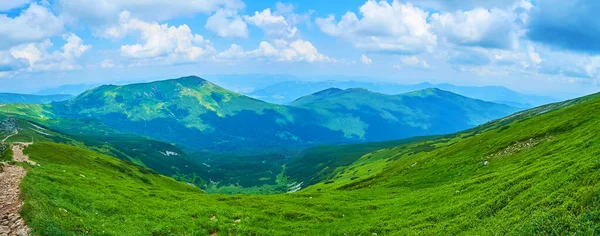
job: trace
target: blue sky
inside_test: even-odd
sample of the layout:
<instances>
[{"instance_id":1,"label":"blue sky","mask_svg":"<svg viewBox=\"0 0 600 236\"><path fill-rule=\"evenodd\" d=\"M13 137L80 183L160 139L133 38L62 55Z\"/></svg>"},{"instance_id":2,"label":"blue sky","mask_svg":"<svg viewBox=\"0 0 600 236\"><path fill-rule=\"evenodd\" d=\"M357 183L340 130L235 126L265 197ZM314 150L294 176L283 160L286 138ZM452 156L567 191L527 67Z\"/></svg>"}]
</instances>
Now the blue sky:
<instances>
[{"instance_id":1,"label":"blue sky","mask_svg":"<svg viewBox=\"0 0 600 236\"><path fill-rule=\"evenodd\" d=\"M0 6L0 92L32 92L42 88L68 84L86 84L176 77L193 74L208 77L215 74L288 74L306 78L326 76L343 79L347 76L360 76L367 80L406 83L432 82L465 85L502 85L518 91L546 95L569 96L581 95L597 91L600 77L600 22L594 16L600 9L600 2L591 0L560 1L556 0L426 0L414 1L386 0L304 1L198 0L194 1L138 0L41 0L3 0Z\"/></svg>"}]
</instances>

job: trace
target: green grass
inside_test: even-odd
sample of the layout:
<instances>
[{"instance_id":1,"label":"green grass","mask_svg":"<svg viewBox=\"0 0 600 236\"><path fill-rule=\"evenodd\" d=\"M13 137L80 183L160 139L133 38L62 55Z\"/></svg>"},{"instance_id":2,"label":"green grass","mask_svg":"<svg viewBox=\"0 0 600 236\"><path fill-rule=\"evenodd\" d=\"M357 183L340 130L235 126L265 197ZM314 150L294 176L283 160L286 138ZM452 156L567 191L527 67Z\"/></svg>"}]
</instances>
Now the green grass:
<instances>
[{"instance_id":1,"label":"green grass","mask_svg":"<svg viewBox=\"0 0 600 236\"><path fill-rule=\"evenodd\" d=\"M4 145L0 144L0 162L7 162L11 160L12 160L12 150L11 150L9 145Z\"/></svg>"},{"instance_id":2,"label":"green grass","mask_svg":"<svg viewBox=\"0 0 600 236\"><path fill-rule=\"evenodd\" d=\"M358 159L367 154L374 151L420 141L433 138L434 137L416 137L407 139L383 142L346 145L332 145L312 147L302 151L298 156L293 158L290 162L286 164L287 169L285 173L288 177L298 183L302 182L304 186L312 185L329 179L345 169L349 165L355 163Z\"/></svg>"},{"instance_id":3,"label":"green grass","mask_svg":"<svg viewBox=\"0 0 600 236\"><path fill-rule=\"evenodd\" d=\"M215 231L225 235L367 235L451 235L459 234L474 235L506 234L511 235L598 235L600 230L600 143L598 136L600 127L600 97L592 96L579 100L529 111L456 134L379 150L363 155L345 168L339 169L330 179L293 194L257 195L233 195L205 194L195 188L135 165L85 148L49 142L39 142L27 149L26 153L42 166L27 166L28 172L22 184L25 203L22 214L35 233L42 235L206 235Z\"/></svg>"},{"instance_id":4,"label":"green grass","mask_svg":"<svg viewBox=\"0 0 600 236\"><path fill-rule=\"evenodd\" d=\"M27 149L25 153L42 166L36 167L28 167L28 173L22 183L25 203L22 213L36 233L43 235L72 234L113 235L205 235L214 232L237 234L285 235L289 232L308 233L332 231L326 228L333 227L333 221L343 218L343 211L338 207L328 205L329 198L311 200L311 195L287 195L257 196L247 195L233 196L204 194L198 189L125 162L81 148L61 144L47 143L38 143ZM316 228L308 227L319 221L326 224ZM209 220L213 216L217 216L215 221ZM238 218L241 222L235 223Z\"/></svg>"}]
</instances>

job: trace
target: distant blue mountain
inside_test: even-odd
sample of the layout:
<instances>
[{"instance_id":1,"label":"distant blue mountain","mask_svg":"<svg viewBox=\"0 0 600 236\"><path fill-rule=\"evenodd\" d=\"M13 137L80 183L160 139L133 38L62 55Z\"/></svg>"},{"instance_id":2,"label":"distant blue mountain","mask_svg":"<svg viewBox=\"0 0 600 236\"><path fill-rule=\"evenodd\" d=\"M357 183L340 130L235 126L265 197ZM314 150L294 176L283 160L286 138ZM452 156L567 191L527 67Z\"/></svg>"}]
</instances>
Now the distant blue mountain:
<instances>
[{"instance_id":1,"label":"distant blue mountain","mask_svg":"<svg viewBox=\"0 0 600 236\"><path fill-rule=\"evenodd\" d=\"M293 81L285 81L259 89L247 94L252 97L268 102L280 104L288 104L303 96L334 87L342 89L355 88L363 88L368 90L385 94L393 95L430 88L436 88L472 98L509 105L514 107L523 108L529 108L557 101L557 99L541 96L522 94L504 87L498 86L484 86L480 87L474 86L460 86L449 84L439 84L423 83L408 85L389 83L355 82L357 81L333 81L315 82Z\"/></svg>"},{"instance_id":2,"label":"distant blue mountain","mask_svg":"<svg viewBox=\"0 0 600 236\"><path fill-rule=\"evenodd\" d=\"M94 88L100 86L97 84L72 84L70 85L64 85L57 87L51 88L47 88L39 91L34 94L39 95L43 95L60 94L64 94L76 96L84 92L89 89Z\"/></svg>"},{"instance_id":3,"label":"distant blue mountain","mask_svg":"<svg viewBox=\"0 0 600 236\"><path fill-rule=\"evenodd\" d=\"M53 102L66 101L74 96L68 95L32 95L26 94L4 93L0 93L0 104L13 104L17 103L24 104L47 104Z\"/></svg>"}]
</instances>

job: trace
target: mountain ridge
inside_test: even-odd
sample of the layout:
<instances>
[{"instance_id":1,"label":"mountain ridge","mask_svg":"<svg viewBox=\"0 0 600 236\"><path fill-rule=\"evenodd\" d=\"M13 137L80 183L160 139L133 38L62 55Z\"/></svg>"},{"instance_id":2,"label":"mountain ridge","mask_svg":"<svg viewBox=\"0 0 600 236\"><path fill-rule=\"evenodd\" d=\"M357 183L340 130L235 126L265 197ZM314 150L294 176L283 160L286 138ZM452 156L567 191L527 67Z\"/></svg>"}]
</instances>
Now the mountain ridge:
<instances>
[{"instance_id":1,"label":"mountain ridge","mask_svg":"<svg viewBox=\"0 0 600 236\"><path fill-rule=\"evenodd\" d=\"M58 102L67 100L72 98L74 96L68 95L59 94L49 95L36 95L28 94L6 93L0 93L0 104L12 104L16 103L27 104L45 104L53 102Z\"/></svg>"},{"instance_id":2,"label":"mountain ridge","mask_svg":"<svg viewBox=\"0 0 600 236\"><path fill-rule=\"evenodd\" d=\"M522 94L501 86L459 86L445 83L435 84L425 82L417 84L400 84L385 82L368 82L346 81L336 81L332 80L323 82L297 81L286 81L270 85L260 89L248 93L248 95L270 102L280 104L287 104L303 96L317 92L330 87L336 87L341 89L358 87L365 88L372 91L391 95L395 95L417 90L429 88L433 87L448 91L468 97L492 102L505 104L522 108L529 108L557 101L557 99L541 96Z\"/></svg>"},{"instance_id":3,"label":"mountain ridge","mask_svg":"<svg viewBox=\"0 0 600 236\"><path fill-rule=\"evenodd\" d=\"M196 76L188 76L179 78L146 83L139 83L121 86L107 85L92 89L70 100L52 105L51 110L60 117L76 119L96 119L115 129L153 137L161 140L183 144L189 148L194 146L216 150L237 149L253 145L266 146L307 145L364 141L381 141L414 136L438 134L457 131L462 128L507 115L517 110L491 103L480 104L471 99L460 97L464 102L464 106L477 105L476 110L484 116L469 114L478 117L454 128L440 130L436 128L429 130L429 124L422 122L408 129L397 129L383 138L366 138L369 132L368 127L371 122L378 123L387 119L402 120L401 116L417 110L412 109L419 106L428 106L432 101L406 98L396 99L392 96L357 88L344 90L332 89L321 91L312 96L348 97L346 103L356 103L371 111L370 120L346 112L324 107L299 105L306 97L300 99L289 107L265 102L230 91ZM386 107L373 108L363 101L371 98L378 101L389 102L389 106L402 106L408 113L390 113ZM443 93L438 96L439 101L458 99L451 93ZM446 113L451 117L462 112L472 112L471 109L461 110L456 113ZM236 145L230 140L236 140L249 143L243 145ZM179 136L194 137L183 141ZM323 135L315 139L314 132ZM461 122L460 118L450 122ZM241 127L235 124L249 124ZM425 110L418 108L419 114ZM344 117L336 120L329 118ZM381 107L385 104L374 104ZM405 102L412 102L406 106ZM435 107L440 110L440 106Z\"/></svg>"}]
</instances>

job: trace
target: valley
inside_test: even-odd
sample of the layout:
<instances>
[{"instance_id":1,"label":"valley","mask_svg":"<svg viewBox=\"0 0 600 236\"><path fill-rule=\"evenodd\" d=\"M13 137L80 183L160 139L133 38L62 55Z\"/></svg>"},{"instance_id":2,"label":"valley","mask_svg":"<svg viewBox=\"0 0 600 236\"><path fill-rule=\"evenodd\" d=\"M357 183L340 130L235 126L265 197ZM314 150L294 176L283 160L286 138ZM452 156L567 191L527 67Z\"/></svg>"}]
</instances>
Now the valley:
<instances>
[{"instance_id":1,"label":"valley","mask_svg":"<svg viewBox=\"0 0 600 236\"><path fill-rule=\"evenodd\" d=\"M500 232L507 234L592 234L598 230L599 190L595 183L599 173L597 135L600 119L594 111L600 108L600 96L592 96L544 106L524 111L454 134L379 143L342 146L317 147L302 154L296 163L286 166L286 173L294 173L308 185L299 192L261 195L249 194L234 195L208 194L196 187L159 174L134 162L113 157L110 153L110 144L103 147L85 144L75 137L32 123L22 116L12 121L18 124L19 134L8 138L7 143L34 141L23 153L39 165L22 165L28 171L21 185L24 204L21 214L34 234L117 234L140 235L164 234L171 235L250 234L269 235L308 234L344 235L489 234ZM303 170L294 166L321 166L323 170Z\"/></svg>"}]
</instances>

